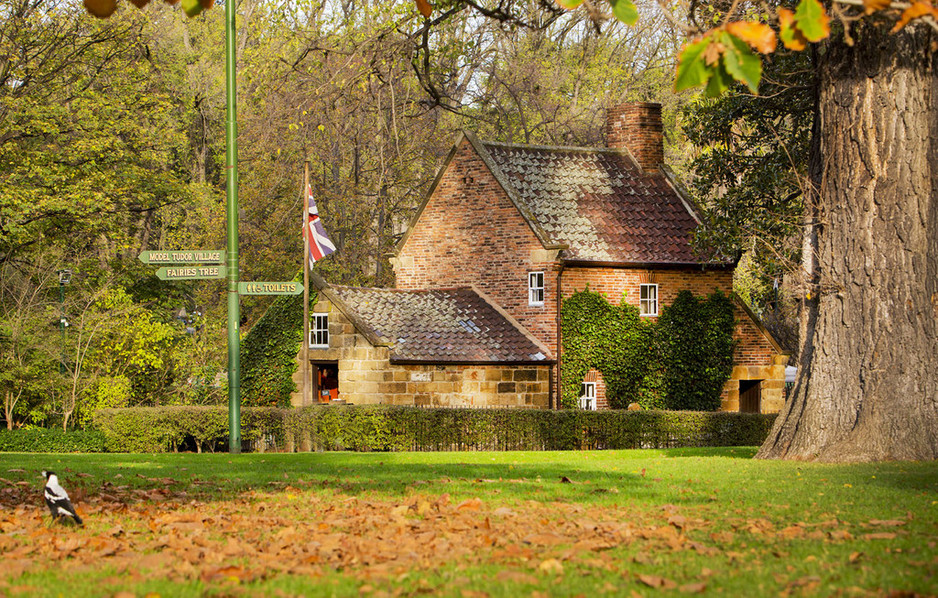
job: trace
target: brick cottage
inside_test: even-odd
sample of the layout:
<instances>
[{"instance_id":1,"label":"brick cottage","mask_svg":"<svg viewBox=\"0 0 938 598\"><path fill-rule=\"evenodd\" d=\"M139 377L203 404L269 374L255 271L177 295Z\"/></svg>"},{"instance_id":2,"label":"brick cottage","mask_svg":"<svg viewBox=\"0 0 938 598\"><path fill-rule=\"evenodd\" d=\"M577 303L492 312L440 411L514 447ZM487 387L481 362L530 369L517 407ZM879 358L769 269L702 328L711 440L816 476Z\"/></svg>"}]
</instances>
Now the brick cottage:
<instances>
[{"instance_id":1,"label":"brick cottage","mask_svg":"<svg viewBox=\"0 0 938 598\"><path fill-rule=\"evenodd\" d=\"M553 408L559 406L559 361L563 358L559 333L559 299L586 288L637 306L642 317L654 318L684 289L703 296L718 290L731 295L735 261L699 257L689 243L701 219L673 173L663 164L661 105L644 103L619 106L607 114L607 148L553 147L483 142L467 131L460 134L391 260L395 271L397 289L371 289L331 286L317 276L312 277L320 295L313 311L309 356L315 397L365 404L376 403L443 406L503 406ZM783 404L785 353L744 303L733 294L736 315L734 368L722 394L722 410L775 413ZM601 374L591 370L583 381L584 408L607 408Z\"/></svg>"}]
</instances>

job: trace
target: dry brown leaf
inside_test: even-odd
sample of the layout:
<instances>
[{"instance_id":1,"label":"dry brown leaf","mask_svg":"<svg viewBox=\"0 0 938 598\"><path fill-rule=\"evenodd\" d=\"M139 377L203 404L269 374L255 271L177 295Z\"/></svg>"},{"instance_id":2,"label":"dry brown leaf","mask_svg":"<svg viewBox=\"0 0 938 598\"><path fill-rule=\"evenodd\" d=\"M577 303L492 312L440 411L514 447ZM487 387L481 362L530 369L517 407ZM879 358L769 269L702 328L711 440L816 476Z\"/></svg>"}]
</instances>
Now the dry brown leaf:
<instances>
[{"instance_id":1,"label":"dry brown leaf","mask_svg":"<svg viewBox=\"0 0 938 598\"><path fill-rule=\"evenodd\" d=\"M476 511L480 510L482 506L482 501L478 498L471 498L473 499L468 499L459 504L456 508L457 511L469 510Z\"/></svg>"},{"instance_id":2,"label":"dry brown leaf","mask_svg":"<svg viewBox=\"0 0 938 598\"><path fill-rule=\"evenodd\" d=\"M501 582L512 582L536 585L541 581L537 578L527 573L509 569L503 569L496 574L496 579Z\"/></svg>"},{"instance_id":3,"label":"dry brown leaf","mask_svg":"<svg viewBox=\"0 0 938 598\"><path fill-rule=\"evenodd\" d=\"M871 533L865 534L859 537L866 540L889 539L893 539L897 537L897 534L892 532L879 532L875 533Z\"/></svg>"},{"instance_id":4,"label":"dry brown leaf","mask_svg":"<svg viewBox=\"0 0 938 598\"><path fill-rule=\"evenodd\" d=\"M637 579L648 587L662 589L672 589L677 587L677 583L672 580L662 577L644 574L639 574Z\"/></svg>"},{"instance_id":5,"label":"dry brown leaf","mask_svg":"<svg viewBox=\"0 0 938 598\"><path fill-rule=\"evenodd\" d=\"M696 583L692 583L686 584L679 586L678 591L683 594L693 594L702 593L707 589L707 584L703 582L698 582Z\"/></svg>"},{"instance_id":6,"label":"dry brown leaf","mask_svg":"<svg viewBox=\"0 0 938 598\"><path fill-rule=\"evenodd\" d=\"M553 533L547 532L528 535L522 539L523 543L539 546L553 546L566 543L570 543L568 539Z\"/></svg>"},{"instance_id":7,"label":"dry brown leaf","mask_svg":"<svg viewBox=\"0 0 938 598\"><path fill-rule=\"evenodd\" d=\"M554 558L550 558L541 562L538 567L541 572L549 574L558 575L563 574L564 570L563 564L558 560Z\"/></svg>"},{"instance_id":8,"label":"dry brown leaf","mask_svg":"<svg viewBox=\"0 0 938 598\"><path fill-rule=\"evenodd\" d=\"M432 7L427 0L416 0L416 5L419 11L425 18L429 18L432 13Z\"/></svg>"}]
</instances>

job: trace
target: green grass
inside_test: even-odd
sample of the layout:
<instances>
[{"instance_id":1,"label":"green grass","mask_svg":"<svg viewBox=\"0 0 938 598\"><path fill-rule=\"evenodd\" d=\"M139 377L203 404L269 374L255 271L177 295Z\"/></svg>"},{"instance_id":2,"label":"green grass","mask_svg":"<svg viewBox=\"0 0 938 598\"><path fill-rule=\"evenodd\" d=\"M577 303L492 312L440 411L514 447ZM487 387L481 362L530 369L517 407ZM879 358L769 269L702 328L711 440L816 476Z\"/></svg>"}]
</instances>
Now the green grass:
<instances>
[{"instance_id":1,"label":"green grass","mask_svg":"<svg viewBox=\"0 0 938 598\"><path fill-rule=\"evenodd\" d=\"M228 595L345 596L371 595L520 596L616 596L670 594L700 590L709 595L885 595L897 591L933 596L938 590L938 463L893 463L850 465L754 461L752 448L590 452L217 454L101 455L0 454L0 479L34 484L34 494L2 495L8 484L0 482L0 500L8 508L14 495L36 513L41 506L39 470L54 469L70 492L94 502L109 482L135 498L128 509L93 512L83 530L56 529L59 538L103 536L119 524L150 553L162 551L152 522L167 512L201 513L214 517L215 525L231 525L220 513L233 513L247 541L261 545L280 530L316 517L333 504L346 516L367 504L388 529L391 547L408 537L380 514L395 506L449 495L453 504L479 497L483 507L467 521L467 532L455 525L452 546L459 547L459 533L478 534L479 526L493 522L492 546L476 551L471 558L414 560L408 568L382 572L364 558L305 572L268 574L240 580L205 577L207 564L197 560L195 573L153 579L120 571L102 557L100 566L46 567L38 557L15 578L0 577L0 595L56 595L67 577L70 596L112 595L119 589L170 596ZM631 538L601 551L576 548L571 544L541 547L520 540L535 527L560 530L599 520L630 527ZM28 542L10 526L0 528L0 554ZM258 568L259 556L234 555L212 566L232 564ZM204 535L214 551L228 536L212 527ZM166 487L173 493L163 500L144 493ZM417 525L424 517L408 510L405 521ZM497 509L518 512L518 518L498 517ZM316 526L300 532L316 539ZM458 519L451 505L447 517Z\"/></svg>"}]
</instances>

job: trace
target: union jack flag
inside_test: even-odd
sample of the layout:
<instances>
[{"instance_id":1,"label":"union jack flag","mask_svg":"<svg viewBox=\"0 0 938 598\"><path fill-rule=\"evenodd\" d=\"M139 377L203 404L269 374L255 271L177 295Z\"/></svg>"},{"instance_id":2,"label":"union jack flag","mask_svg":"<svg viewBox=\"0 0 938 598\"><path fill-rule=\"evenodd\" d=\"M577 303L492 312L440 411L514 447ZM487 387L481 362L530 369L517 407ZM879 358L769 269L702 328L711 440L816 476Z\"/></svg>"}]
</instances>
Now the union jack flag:
<instances>
[{"instance_id":1,"label":"union jack flag","mask_svg":"<svg viewBox=\"0 0 938 598\"><path fill-rule=\"evenodd\" d=\"M318 212L312 193L311 187L307 184L306 191L306 199L307 221L303 231L304 237L308 242L309 254L309 267L312 269L314 262L332 253L336 250L335 246L328 238L319 217Z\"/></svg>"}]
</instances>

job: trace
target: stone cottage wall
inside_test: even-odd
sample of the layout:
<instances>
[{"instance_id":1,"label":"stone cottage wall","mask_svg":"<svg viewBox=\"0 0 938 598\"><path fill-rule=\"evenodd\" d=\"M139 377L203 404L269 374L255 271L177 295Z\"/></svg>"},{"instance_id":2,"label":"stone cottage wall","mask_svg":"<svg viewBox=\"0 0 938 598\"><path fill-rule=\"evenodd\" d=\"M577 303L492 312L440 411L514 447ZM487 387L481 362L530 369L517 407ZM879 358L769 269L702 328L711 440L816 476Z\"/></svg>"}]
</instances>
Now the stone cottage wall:
<instances>
[{"instance_id":1,"label":"stone cottage wall","mask_svg":"<svg viewBox=\"0 0 938 598\"><path fill-rule=\"evenodd\" d=\"M339 376L339 398L349 403L362 405L375 404L408 405L443 407L492 407L547 408L550 389L550 365L431 365L391 364L388 347L374 346L363 336L356 331L352 323L327 300L321 300L312 308L314 313L329 313L330 349L309 349L310 360L314 362L334 362L338 364ZM300 396L295 398L294 405L303 400Z\"/></svg>"}]
</instances>

